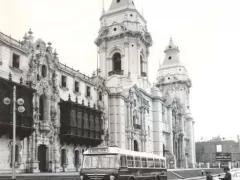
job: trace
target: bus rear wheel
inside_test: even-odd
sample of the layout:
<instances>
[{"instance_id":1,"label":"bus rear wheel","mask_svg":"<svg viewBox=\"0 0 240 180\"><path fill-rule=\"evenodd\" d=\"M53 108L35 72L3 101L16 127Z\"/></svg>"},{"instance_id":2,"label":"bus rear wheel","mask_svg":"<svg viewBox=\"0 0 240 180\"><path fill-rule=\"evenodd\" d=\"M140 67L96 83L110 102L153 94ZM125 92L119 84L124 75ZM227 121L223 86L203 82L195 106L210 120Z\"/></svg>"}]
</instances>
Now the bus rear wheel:
<instances>
[{"instance_id":1,"label":"bus rear wheel","mask_svg":"<svg viewBox=\"0 0 240 180\"><path fill-rule=\"evenodd\" d=\"M134 177L130 177L129 180L135 180L135 178Z\"/></svg>"}]
</instances>

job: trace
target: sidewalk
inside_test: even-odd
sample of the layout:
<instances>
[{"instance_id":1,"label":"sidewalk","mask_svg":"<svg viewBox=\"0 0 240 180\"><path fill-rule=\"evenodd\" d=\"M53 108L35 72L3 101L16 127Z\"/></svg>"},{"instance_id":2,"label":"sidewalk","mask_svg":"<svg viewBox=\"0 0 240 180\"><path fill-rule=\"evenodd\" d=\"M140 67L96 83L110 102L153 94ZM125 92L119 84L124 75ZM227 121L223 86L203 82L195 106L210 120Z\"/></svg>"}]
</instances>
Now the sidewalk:
<instances>
[{"instance_id":1,"label":"sidewalk","mask_svg":"<svg viewBox=\"0 0 240 180\"><path fill-rule=\"evenodd\" d=\"M55 173L17 173L16 176L78 176L79 174L79 172L59 172ZM9 173L4 173L6 174L0 174L0 177L6 176L10 176L13 174Z\"/></svg>"}]
</instances>

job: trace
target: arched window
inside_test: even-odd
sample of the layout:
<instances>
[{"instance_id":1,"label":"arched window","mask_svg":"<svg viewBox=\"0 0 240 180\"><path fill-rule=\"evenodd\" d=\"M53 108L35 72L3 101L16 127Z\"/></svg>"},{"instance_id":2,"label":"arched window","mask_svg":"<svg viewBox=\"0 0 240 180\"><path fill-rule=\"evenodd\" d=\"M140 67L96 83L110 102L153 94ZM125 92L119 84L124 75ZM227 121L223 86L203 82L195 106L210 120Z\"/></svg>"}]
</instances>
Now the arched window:
<instances>
[{"instance_id":1,"label":"arched window","mask_svg":"<svg viewBox=\"0 0 240 180\"><path fill-rule=\"evenodd\" d=\"M39 117L40 119L38 120L46 120L47 118L47 112L48 114L47 108L49 107L47 103L47 97L45 95L41 95L39 101L39 110L40 116Z\"/></svg>"},{"instance_id":2,"label":"arched window","mask_svg":"<svg viewBox=\"0 0 240 180\"><path fill-rule=\"evenodd\" d=\"M142 54L140 57L140 64L141 72L144 72L143 61Z\"/></svg>"},{"instance_id":3,"label":"arched window","mask_svg":"<svg viewBox=\"0 0 240 180\"><path fill-rule=\"evenodd\" d=\"M144 63L143 57L141 54L140 59L140 63L141 75L142 77L146 77L147 75L147 65L145 61Z\"/></svg>"},{"instance_id":4,"label":"arched window","mask_svg":"<svg viewBox=\"0 0 240 180\"><path fill-rule=\"evenodd\" d=\"M61 152L61 166L65 165L66 163L67 165L67 158L66 153L66 149L62 149Z\"/></svg>"},{"instance_id":5,"label":"arched window","mask_svg":"<svg viewBox=\"0 0 240 180\"><path fill-rule=\"evenodd\" d=\"M46 78L45 77L47 76L47 67L44 65L42 65L42 77Z\"/></svg>"},{"instance_id":6,"label":"arched window","mask_svg":"<svg viewBox=\"0 0 240 180\"><path fill-rule=\"evenodd\" d=\"M37 76L37 81L40 81L40 77L38 73Z\"/></svg>"},{"instance_id":7,"label":"arched window","mask_svg":"<svg viewBox=\"0 0 240 180\"><path fill-rule=\"evenodd\" d=\"M119 53L115 53L112 58L113 62L113 71L120 71L121 69L121 54Z\"/></svg>"},{"instance_id":8,"label":"arched window","mask_svg":"<svg viewBox=\"0 0 240 180\"><path fill-rule=\"evenodd\" d=\"M102 101L102 92L100 90L99 95L99 100Z\"/></svg>"},{"instance_id":9,"label":"arched window","mask_svg":"<svg viewBox=\"0 0 240 180\"><path fill-rule=\"evenodd\" d=\"M81 164L80 163L79 150L75 150L75 154L74 159L75 157L74 162L75 167L77 167Z\"/></svg>"},{"instance_id":10,"label":"arched window","mask_svg":"<svg viewBox=\"0 0 240 180\"><path fill-rule=\"evenodd\" d=\"M166 149L165 151L165 145L163 143L163 157L165 157L165 153Z\"/></svg>"},{"instance_id":11,"label":"arched window","mask_svg":"<svg viewBox=\"0 0 240 180\"><path fill-rule=\"evenodd\" d=\"M136 122L136 118L134 114L133 116L133 123L135 126Z\"/></svg>"}]
</instances>

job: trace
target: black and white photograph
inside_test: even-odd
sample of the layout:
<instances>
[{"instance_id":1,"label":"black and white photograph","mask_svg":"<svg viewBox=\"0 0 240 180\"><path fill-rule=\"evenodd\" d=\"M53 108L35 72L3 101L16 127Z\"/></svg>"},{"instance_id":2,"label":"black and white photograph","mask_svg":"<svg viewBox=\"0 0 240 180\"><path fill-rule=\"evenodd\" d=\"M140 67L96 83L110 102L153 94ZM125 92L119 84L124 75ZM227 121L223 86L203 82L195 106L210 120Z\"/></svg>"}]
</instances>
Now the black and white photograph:
<instances>
[{"instance_id":1,"label":"black and white photograph","mask_svg":"<svg viewBox=\"0 0 240 180\"><path fill-rule=\"evenodd\" d=\"M240 180L240 122L239 118L240 86L240 42L240 0L234 0L30 0L0 0L0 180L181 180Z\"/></svg>"}]
</instances>

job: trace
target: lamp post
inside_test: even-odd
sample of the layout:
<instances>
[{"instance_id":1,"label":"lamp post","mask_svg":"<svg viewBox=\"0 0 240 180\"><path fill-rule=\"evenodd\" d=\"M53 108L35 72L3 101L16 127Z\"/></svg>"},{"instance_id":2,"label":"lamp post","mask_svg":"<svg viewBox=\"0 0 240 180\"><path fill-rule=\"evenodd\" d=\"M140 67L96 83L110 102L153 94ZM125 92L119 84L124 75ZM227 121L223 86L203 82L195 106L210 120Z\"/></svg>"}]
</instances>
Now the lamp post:
<instances>
[{"instance_id":1,"label":"lamp post","mask_svg":"<svg viewBox=\"0 0 240 180\"><path fill-rule=\"evenodd\" d=\"M16 159L15 161L16 156L15 158L16 144L16 102L17 102L18 106L19 104L18 110L21 114L22 113L26 110L25 109L22 105L24 104L24 100L21 98L20 98L16 101L16 87L15 85L13 88L13 97L12 101L13 107L13 136L12 153L12 180L16 180L15 165ZM4 104L8 105L12 102L11 101L7 96L6 99L5 97L3 101L4 103Z\"/></svg>"}]
</instances>

